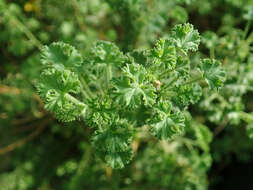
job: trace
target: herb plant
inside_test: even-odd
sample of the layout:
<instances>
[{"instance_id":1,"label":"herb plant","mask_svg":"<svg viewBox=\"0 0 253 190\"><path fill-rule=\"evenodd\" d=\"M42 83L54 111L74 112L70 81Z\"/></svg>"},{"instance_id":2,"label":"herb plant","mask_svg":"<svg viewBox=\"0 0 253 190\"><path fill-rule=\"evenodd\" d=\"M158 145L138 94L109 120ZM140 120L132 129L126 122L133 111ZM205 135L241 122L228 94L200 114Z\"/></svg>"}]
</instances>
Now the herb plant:
<instances>
[{"instance_id":1,"label":"herb plant","mask_svg":"<svg viewBox=\"0 0 253 190\"><path fill-rule=\"evenodd\" d=\"M78 119L83 119L88 126L94 128L94 132L92 140L93 144L97 151L97 154L113 168L122 168L133 158L133 151L131 147L134 131L140 127L147 126L151 133L159 139L163 139L167 140L182 133L185 125L185 118L184 111L187 110L188 105L196 103L200 98L202 94L202 89L201 84L204 79L211 90L218 90L222 85L225 80L225 71L223 70L219 61L212 59L201 59L195 67L191 66L189 57L191 52L197 51L200 41L200 37L198 31L194 29L191 24L181 24L175 26L172 30L169 38L158 40L153 49L143 50L135 50L126 54L122 53L116 45L110 42L102 41L97 42L94 46L91 54L83 59L75 48L62 42L57 42L43 48L41 55L41 61L43 65L43 69L37 86L38 92L45 105L46 109L54 113L56 118L64 122L68 122Z\"/></svg>"}]
</instances>

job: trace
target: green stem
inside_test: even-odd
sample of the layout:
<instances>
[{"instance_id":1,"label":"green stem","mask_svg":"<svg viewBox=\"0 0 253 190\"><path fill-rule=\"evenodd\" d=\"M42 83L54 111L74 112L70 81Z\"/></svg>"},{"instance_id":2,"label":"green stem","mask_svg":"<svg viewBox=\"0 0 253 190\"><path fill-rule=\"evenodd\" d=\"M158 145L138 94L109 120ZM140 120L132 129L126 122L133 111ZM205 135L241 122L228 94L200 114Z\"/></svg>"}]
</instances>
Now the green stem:
<instances>
[{"instance_id":1,"label":"green stem","mask_svg":"<svg viewBox=\"0 0 253 190\"><path fill-rule=\"evenodd\" d=\"M67 93L66 92L65 96L68 100L77 105L83 105L84 107L84 108L81 114L84 119L86 111L86 110L88 106L74 97Z\"/></svg>"},{"instance_id":2,"label":"green stem","mask_svg":"<svg viewBox=\"0 0 253 190\"><path fill-rule=\"evenodd\" d=\"M112 80L112 69L111 65L108 65L106 68L106 85L108 90L110 83L111 78Z\"/></svg>"},{"instance_id":3,"label":"green stem","mask_svg":"<svg viewBox=\"0 0 253 190\"><path fill-rule=\"evenodd\" d=\"M247 113L242 111L238 113L240 118L246 122L248 123L252 123L253 121L253 114Z\"/></svg>"},{"instance_id":4,"label":"green stem","mask_svg":"<svg viewBox=\"0 0 253 190\"><path fill-rule=\"evenodd\" d=\"M80 78L82 85L86 92L86 96L89 96L89 98L94 98L94 95L91 91L88 85L85 80L81 77ZM83 93L85 93L84 90Z\"/></svg>"},{"instance_id":5,"label":"green stem","mask_svg":"<svg viewBox=\"0 0 253 190\"><path fill-rule=\"evenodd\" d=\"M191 84L195 82L199 81L203 79L202 77L198 77L196 78L184 83L185 84L181 84L184 85Z\"/></svg>"},{"instance_id":6,"label":"green stem","mask_svg":"<svg viewBox=\"0 0 253 190\"><path fill-rule=\"evenodd\" d=\"M251 22L251 20L248 20L248 21L245 28L244 32L243 39L246 39L248 33L250 28Z\"/></svg>"},{"instance_id":7,"label":"green stem","mask_svg":"<svg viewBox=\"0 0 253 190\"><path fill-rule=\"evenodd\" d=\"M43 47L43 45L33 34L24 24L15 17L11 15L10 16L8 12L8 15L13 23L15 25L16 25L17 28L26 35L26 36L38 49L42 49Z\"/></svg>"},{"instance_id":8,"label":"green stem","mask_svg":"<svg viewBox=\"0 0 253 190\"><path fill-rule=\"evenodd\" d=\"M213 59L215 58L215 51L213 46L211 49L210 47L210 58Z\"/></svg>"},{"instance_id":9,"label":"green stem","mask_svg":"<svg viewBox=\"0 0 253 190\"><path fill-rule=\"evenodd\" d=\"M66 92L65 96L68 100L75 104L79 104L80 106L80 104L86 106L86 104L85 104L74 97L67 93Z\"/></svg>"},{"instance_id":10,"label":"green stem","mask_svg":"<svg viewBox=\"0 0 253 190\"><path fill-rule=\"evenodd\" d=\"M165 90L169 87L177 80L179 79L177 77L175 78L166 85L163 87L161 91Z\"/></svg>"}]
</instances>

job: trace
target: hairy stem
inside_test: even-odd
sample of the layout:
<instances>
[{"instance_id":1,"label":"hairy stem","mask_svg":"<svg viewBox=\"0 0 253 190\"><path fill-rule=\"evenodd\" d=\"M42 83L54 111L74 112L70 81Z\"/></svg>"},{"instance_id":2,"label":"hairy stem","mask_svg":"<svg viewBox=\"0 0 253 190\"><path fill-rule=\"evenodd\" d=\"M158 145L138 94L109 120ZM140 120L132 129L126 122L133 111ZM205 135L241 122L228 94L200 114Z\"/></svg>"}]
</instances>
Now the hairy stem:
<instances>
[{"instance_id":1,"label":"hairy stem","mask_svg":"<svg viewBox=\"0 0 253 190\"><path fill-rule=\"evenodd\" d=\"M109 87L110 81L112 78L112 70L111 65L108 65L106 68L106 82L107 90Z\"/></svg>"},{"instance_id":2,"label":"hairy stem","mask_svg":"<svg viewBox=\"0 0 253 190\"><path fill-rule=\"evenodd\" d=\"M85 80L81 77L80 78L81 82L83 87L86 92L86 96L89 96L89 98L94 98L94 95L91 91L88 85ZM83 93L85 93L84 91Z\"/></svg>"}]
</instances>

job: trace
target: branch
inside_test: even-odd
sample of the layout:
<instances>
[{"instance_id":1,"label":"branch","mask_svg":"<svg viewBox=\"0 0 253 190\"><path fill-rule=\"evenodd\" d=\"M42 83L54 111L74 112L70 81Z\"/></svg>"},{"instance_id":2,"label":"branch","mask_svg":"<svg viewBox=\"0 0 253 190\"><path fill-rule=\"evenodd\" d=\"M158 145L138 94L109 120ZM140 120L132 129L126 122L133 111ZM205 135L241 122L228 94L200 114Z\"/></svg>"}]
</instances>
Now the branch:
<instances>
[{"instance_id":1,"label":"branch","mask_svg":"<svg viewBox=\"0 0 253 190\"><path fill-rule=\"evenodd\" d=\"M31 133L31 134L26 137L15 142L0 149L0 155L3 155L16 149L17 148L22 146L27 142L33 139L39 135L44 130L47 125L51 120L52 119L45 119L44 121L40 123L39 127L36 127L38 128Z\"/></svg>"}]
</instances>

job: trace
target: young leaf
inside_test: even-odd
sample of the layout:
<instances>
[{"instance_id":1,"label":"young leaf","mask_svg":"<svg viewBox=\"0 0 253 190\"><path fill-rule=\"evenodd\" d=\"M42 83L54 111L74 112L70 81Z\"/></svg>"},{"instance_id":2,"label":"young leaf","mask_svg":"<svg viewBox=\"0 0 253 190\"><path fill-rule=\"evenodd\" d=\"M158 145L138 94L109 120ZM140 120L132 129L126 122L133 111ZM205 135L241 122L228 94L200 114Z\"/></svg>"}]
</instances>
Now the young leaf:
<instances>
[{"instance_id":1,"label":"young leaf","mask_svg":"<svg viewBox=\"0 0 253 190\"><path fill-rule=\"evenodd\" d=\"M73 72L73 69L77 69L81 66L83 61L82 57L74 47L68 44L66 44L62 42L55 42L48 46L44 46L41 53L41 63L47 67L52 67L63 70L66 69L72 70Z\"/></svg>"},{"instance_id":2,"label":"young leaf","mask_svg":"<svg viewBox=\"0 0 253 190\"><path fill-rule=\"evenodd\" d=\"M153 109L154 112L148 121L148 123L151 127L150 130L153 135L160 139L167 139L165 140L172 138L174 135L179 134L182 132L185 125L184 123L185 119L183 113L176 111L172 114L172 106L169 102L165 101L161 102L159 102L157 106Z\"/></svg>"},{"instance_id":3,"label":"young leaf","mask_svg":"<svg viewBox=\"0 0 253 190\"><path fill-rule=\"evenodd\" d=\"M151 84L149 84L147 78L148 78L148 74L144 67L140 65L136 64L130 64L132 65L128 65L123 68L123 76L120 78L115 78L113 82L114 82L114 86L113 95L115 98L117 103L122 106L125 107L131 108L135 108L141 105L142 101L146 106L150 106L155 103L156 96L154 92L156 91L155 87Z\"/></svg>"},{"instance_id":4,"label":"young leaf","mask_svg":"<svg viewBox=\"0 0 253 190\"><path fill-rule=\"evenodd\" d=\"M180 24L175 26L172 31L172 39L175 43L176 46L180 49L186 54L189 50L193 51L197 51L198 47L200 43L200 36L197 30L194 30L193 25L192 25L188 23L184 24Z\"/></svg>"},{"instance_id":5,"label":"young leaf","mask_svg":"<svg viewBox=\"0 0 253 190\"><path fill-rule=\"evenodd\" d=\"M61 71L51 68L43 71L41 75L39 83L37 86L38 92L40 97L44 100L45 108L55 114L56 118L62 121L66 122L74 120L82 115L85 111L86 105L80 102L69 94L78 94L80 91L81 85L79 80L76 74L68 70Z\"/></svg>"},{"instance_id":6,"label":"young leaf","mask_svg":"<svg viewBox=\"0 0 253 190\"><path fill-rule=\"evenodd\" d=\"M133 153L133 152L130 145L132 140L132 129L125 121L117 119L113 121L111 125L107 127L107 129L103 131L99 130L96 131L93 137L93 143L95 147L97 150L98 155L100 155L102 159L104 159L111 167L116 169L119 168L123 168L125 164L126 164L132 159Z\"/></svg>"},{"instance_id":7,"label":"young leaf","mask_svg":"<svg viewBox=\"0 0 253 190\"><path fill-rule=\"evenodd\" d=\"M176 53L176 49L172 42L170 40L166 39L161 39L157 41L155 47L152 51L152 56L154 56L155 60L155 64L158 64L167 69L174 69L176 64L177 58Z\"/></svg>"},{"instance_id":8,"label":"young leaf","mask_svg":"<svg viewBox=\"0 0 253 190\"><path fill-rule=\"evenodd\" d=\"M113 65L116 67L120 67L125 60L125 56L123 54L116 45L110 42L104 41L98 41L95 45L92 51L94 61L96 64L100 64Z\"/></svg>"},{"instance_id":9,"label":"young leaf","mask_svg":"<svg viewBox=\"0 0 253 190\"><path fill-rule=\"evenodd\" d=\"M210 88L211 89L217 89L217 90L222 86L225 81L225 77L226 73L225 72L221 66L221 64L219 61L212 59L202 59L199 66L198 67L203 77L204 77Z\"/></svg>"}]
</instances>

